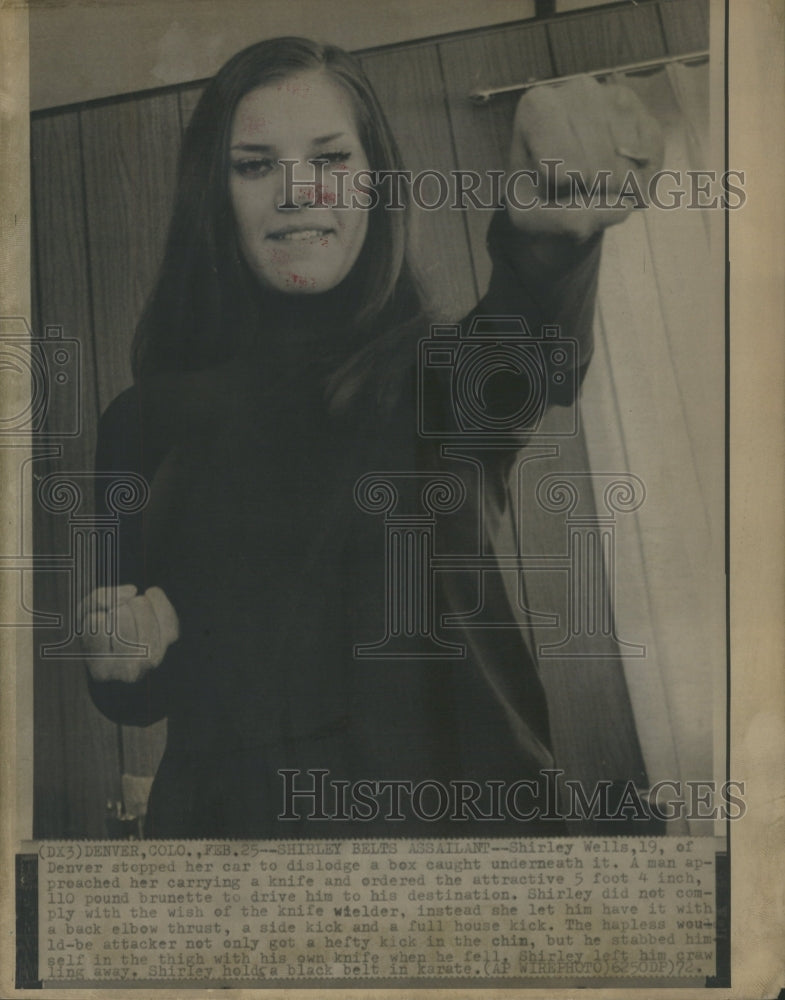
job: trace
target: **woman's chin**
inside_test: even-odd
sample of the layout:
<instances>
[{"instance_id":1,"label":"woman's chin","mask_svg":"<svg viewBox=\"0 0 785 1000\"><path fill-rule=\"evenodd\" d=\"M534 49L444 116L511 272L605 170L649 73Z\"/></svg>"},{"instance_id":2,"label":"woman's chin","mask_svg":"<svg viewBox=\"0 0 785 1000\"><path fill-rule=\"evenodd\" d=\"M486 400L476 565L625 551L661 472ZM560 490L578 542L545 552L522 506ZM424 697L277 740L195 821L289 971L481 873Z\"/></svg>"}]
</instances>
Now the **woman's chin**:
<instances>
[{"instance_id":1,"label":"woman's chin","mask_svg":"<svg viewBox=\"0 0 785 1000\"><path fill-rule=\"evenodd\" d=\"M263 283L271 289L284 294L299 295L311 295L325 293L337 287L345 275L327 275L312 271L294 269L276 275L274 280Z\"/></svg>"}]
</instances>

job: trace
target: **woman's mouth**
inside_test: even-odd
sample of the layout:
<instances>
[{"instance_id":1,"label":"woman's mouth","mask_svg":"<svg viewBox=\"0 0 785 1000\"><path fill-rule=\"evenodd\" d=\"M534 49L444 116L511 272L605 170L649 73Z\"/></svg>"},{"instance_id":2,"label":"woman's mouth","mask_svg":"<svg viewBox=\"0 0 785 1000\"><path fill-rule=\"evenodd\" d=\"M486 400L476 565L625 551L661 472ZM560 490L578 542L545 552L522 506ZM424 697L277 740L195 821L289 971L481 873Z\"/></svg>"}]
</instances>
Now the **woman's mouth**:
<instances>
[{"instance_id":1,"label":"woman's mouth","mask_svg":"<svg viewBox=\"0 0 785 1000\"><path fill-rule=\"evenodd\" d=\"M315 228L286 228L272 232L266 238L281 242L304 242L314 240L321 240L333 234L335 230L331 228L323 227Z\"/></svg>"}]
</instances>

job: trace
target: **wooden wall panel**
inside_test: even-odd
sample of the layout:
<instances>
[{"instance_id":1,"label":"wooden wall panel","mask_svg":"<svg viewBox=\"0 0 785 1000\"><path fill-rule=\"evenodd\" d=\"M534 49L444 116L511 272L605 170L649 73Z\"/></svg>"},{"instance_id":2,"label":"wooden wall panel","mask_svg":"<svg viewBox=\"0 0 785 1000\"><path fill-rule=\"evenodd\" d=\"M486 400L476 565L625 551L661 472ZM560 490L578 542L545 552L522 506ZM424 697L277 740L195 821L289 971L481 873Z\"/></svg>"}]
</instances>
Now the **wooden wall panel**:
<instances>
[{"instance_id":1,"label":"wooden wall panel","mask_svg":"<svg viewBox=\"0 0 785 1000\"><path fill-rule=\"evenodd\" d=\"M416 173L424 169L439 170L445 175L457 166L444 105L444 92L437 51L433 45L363 56L362 64L374 87L400 146L406 168ZM426 292L427 299L437 319L458 319L472 308L477 296L463 218L447 204L434 212L412 208L412 252ZM423 199L434 200L438 195L437 189L423 185Z\"/></svg>"},{"instance_id":2,"label":"wooden wall panel","mask_svg":"<svg viewBox=\"0 0 785 1000\"><path fill-rule=\"evenodd\" d=\"M677 53L702 50L709 47L709 0L661 0L659 5L664 35L669 53Z\"/></svg>"},{"instance_id":3,"label":"wooden wall panel","mask_svg":"<svg viewBox=\"0 0 785 1000\"><path fill-rule=\"evenodd\" d=\"M469 93L477 89L510 85L533 78L550 78L553 74L544 25L528 25L444 42L439 47L445 82L448 109L459 169L479 171L484 177L488 170L505 169L514 112L517 102L516 95L501 96L480 107L469 101ZM485 292L490 274L490 263L485 247L485 239L491 212L468 207L466 215L472 255L480 296ZM488 204L490 191L478 192L483 204Z\"/></svg>"},{"instance_id":4,"label":"wooden wall panel","mask_svg":"<svg viewBox=\"0 0 785 1000\"><path fill-rule=\"evenodd\" d=\"M666 52L656 4L641 4L635 6L589 13L553 21L547 27L557 75L566 75L656 58Z\"/></svg>"},{"instance_id":5,"label":"wooden wall panel","mask_svg":"<svg viewBox=\"0 0 785 1000\"><path fill-rule=\"evenodd\" d=\"M189 123L194 110L204 90L203 86L189 86L179 90L178 94L181 123L183 132Z\"/></svg>"},{"instance_id":6,"label":"wooden wall panel","mask_svg":"<svg viewBox=\"0 0 785 1000\"><path fill-rule=\"evenodd\" d=\"M180 121L177 94L170 93L87 108L81 114L87 199L87 214L92 270L93 306L99 379L98 394L101 411L123 389L131 383L129 356L135 326L159 265L171 208L176 161L180 138Z\"/></svg>"},{"instance_id":7,"label":"wooden wall panel","mask_svg":"<svg viewBox=\"0 0 785 1000\"><path fill-rule=\"evenodd\" d=\"M181 134L178 94L172 93L96 107L82 111L82 123L90 246L95 262L93 269L93 298L99 378L98 385L101 410L131 382L129 358L133 332L159 266L173 199L175 170ZM165 742L165 723L148 728L122 727L122 767L127 774L154 774Z\"/></svg>"},{"instance_id":8,"label":"wooden wall panel","mask_svg":"<svg viewBox=\"0 0 785 1000\"><path fill-rule=\"evenodd\" d=\"M76 395L72 368L66 385L52 387L48 425L50 431L72 426L74 411L81 413L82 427L79 436L57 439L61 456L34 461L34 486L48 473L91 470L93 463L96 424L95 367L90 310L90 260L87 249L78 114L68 113L35 120L30 134L35 208L36 281L36 335L42 335L47 324L62 326L63 337L79 341L81 359L80 397ZM83 663L75 660L37 658L34 681L35 717L34 808L36 836L104 836L104 811L106 800L119 798L118 730L95 710L87 694ZM36 629L36 648L66 639L70 617L70 579L68 573L47 571L36 573L35 596L37 611L62 615L63 627ZM35 545L38 554L65 555L69 547L68 516L45 514L33 500ZM87 496L86 510L92 509L92 496Z\"/></svg>"}]
</instances>

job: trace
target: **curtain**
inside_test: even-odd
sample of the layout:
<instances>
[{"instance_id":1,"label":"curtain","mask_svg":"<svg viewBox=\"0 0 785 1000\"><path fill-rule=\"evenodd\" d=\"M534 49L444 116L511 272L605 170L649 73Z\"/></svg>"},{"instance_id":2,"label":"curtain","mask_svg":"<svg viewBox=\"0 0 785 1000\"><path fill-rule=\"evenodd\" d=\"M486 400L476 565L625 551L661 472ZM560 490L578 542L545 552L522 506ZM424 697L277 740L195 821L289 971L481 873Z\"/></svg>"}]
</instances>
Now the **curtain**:
<instances>
[{"instance_id":1,"label":"curtain","mask_svg":"<svg viewBox=\"0 0 785 1000\"><path fill-rule=\"evenodd\" d=\"M682 172L680 181L663 182L662 189L681 187L688 191L680 208L666 211L651 206L607 233L601 272L596 334L597 350L585 386L582 411L592 472L629 472L643 480L647 496L638 511L617 517L615 616L619 638L646 646L646 656L625 659L625 674L650 784L660 780L706 780L722 773L725 673L724 481L725 441L723 213L691 208L688 170L705 169L721 161L712 153L709 123L709 65L670 64L647 75L630 75L616 80L632 88L663 126L666 141L665 168Z\"/></svg>"}]
</instances>

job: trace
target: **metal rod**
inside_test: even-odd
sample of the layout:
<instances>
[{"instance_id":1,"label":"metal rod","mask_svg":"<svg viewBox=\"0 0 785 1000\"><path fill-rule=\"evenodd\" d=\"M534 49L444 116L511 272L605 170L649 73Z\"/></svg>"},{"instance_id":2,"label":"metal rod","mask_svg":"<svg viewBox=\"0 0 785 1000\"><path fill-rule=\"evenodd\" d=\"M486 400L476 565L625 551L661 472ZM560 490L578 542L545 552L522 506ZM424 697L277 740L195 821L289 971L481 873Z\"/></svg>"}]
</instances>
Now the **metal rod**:
<instances>
[{"instance_id":1,"label":"metal rod","mask_svg":"<svg viewBox=\"0 0 785 1000\"><path fill-rule=\"evenodd\" d=\"M671 63L696 63L708 60L709 56L709 50L698 50L696 51L608 68L595 70L558 77L530 80L523 83L474 91L469 95L469 99L475 104L484 104L494 97L504 94L517 92L540 86L565 82L588 75L594 77L603 77L612 75L616 73L629 73L659 68Z\"/></svg>"}]
</instances>

